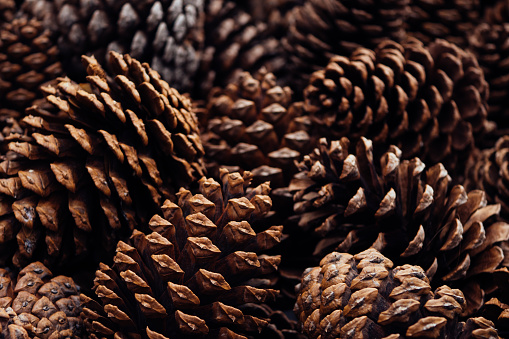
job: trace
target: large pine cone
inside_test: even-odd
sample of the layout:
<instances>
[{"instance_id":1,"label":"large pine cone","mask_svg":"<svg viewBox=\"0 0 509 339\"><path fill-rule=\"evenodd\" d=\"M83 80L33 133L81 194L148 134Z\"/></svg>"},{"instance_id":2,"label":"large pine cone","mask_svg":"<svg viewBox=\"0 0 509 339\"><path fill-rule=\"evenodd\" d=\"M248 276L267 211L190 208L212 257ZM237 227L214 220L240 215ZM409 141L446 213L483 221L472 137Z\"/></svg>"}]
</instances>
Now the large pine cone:
<instances>
[{"instance_id":1,"label":"large pine cone","mask_svg":"<svg viewBox=\"0 0 509 339\"><path fill-rule=\"evenodd\" d=\"M58 57L58 49L52 40L48 31L44 30L42 23L34 19L27 20L26 16L3 23L0 27L0 133L2 139L13 133L23 134L23 129L19 126L18 121L24 114L24 109L43 100L43 93L39 90L40 86L62 75L62 67Z\"/></svg>"},{"instance_id":2,"label":"large pine cone","mask_svg":"<svg viewBox=\"0 0 509 339\"><path fill-rule=\"evenodd\" d=\"M383 40L390 39L397 41L403 40L406 35L403 25L409 10L409 0L384 0L366 1L344 0L312 0L294 8L288 17L290 21L288 34L283 42L285 50L288 54L289 64L285 66L290 68L293 88L300 91L306 85L306 81L311 73L325 66L331 57L335 55L348 56L359 47L374 48Z\"/></svg>"},{"instance_id":3,"label":"large pine cone","mask_svg":"<svg viewBox=\"0 0 509 339\"><path fill-rule=\"evenodd\" d=\"M70 59L68 63L64 64L67 74L73 76L82 54L94 55L101 63L107 58L107 52L111 50L120 53L128 53L134 58L149 62L152 68L160 73L163 78L179 90L188 90L192 85L194 75L198 68L203 41L204 0L142 1L129 1L125 0L109 1L90 1L67 0L60 1L38 0L26 0L21 8L37 17L59 37L59 47L64 58Z\"/></svg>"},{"instance_id":4,"label":"large pine cone","mask_svg":"<svg viewBox=\"0 0 509 339\"><path fill-rule=\"evenodd\" d=\"M267 183L248 189L250 179L248 171L243 176L222 170L222 185L212 179L201 178L199 194L193 194L184 188L179 191L177 204L167 199L162 207L164 218L156 214L148 223L153 233L147 235L135 230L128 244L119 241L113 267L102 264L96 275L94 290L104 306L83 295L84 312L87 316L86 325L93 337L109 337L187 338L193 335L227 338L244 338L258 333L268 324L266 319L251 315L251 303L261 303L275 299L278 291L271 289L270 275L276 272L281 256L261 254L280 242L282 226L267 227L265 223L255 223L271 209L271 201L267 194L270 189Z\"/></svg>"},{"instance_id":5,"label":"large pine cone","mask_svg":"<svg viewBox=\"0 0 509 339\"><path fill-rule=\"evenodd\" d=\"M473 146L474 136L484 131L487 113L486 102L488 94L488 86L474 56L443 40L438 40L427 47L413 38L402 45L389 41L380 44L376 50L359 49L349 58L339 56L333 57L325 69L314 73L305 92L305 109L309 111L321 135L334 139L346 136L354 141L363 136L370 138L375 144L396 145L402 150L405 160L417 155L429 164L443 162L450 171L461 167L457 161L466 158L467 151Z\"/></svg>"},{"instance_id":6,"label":"large pine cone","mask_svg":"<svg viewBox=\"0 0 509 339\"><path fill-rule=\"evenodd\" d=\"M82 338L84 333L82 321L80 317L81 307L79 288L70 277L62 276L53 277L51 271L39 262L35 262L22 269L19 273L17 279L12 279L6 269L0 269L0 321L2 338L8 339L25 338Z\"/></svg>"},{"instance_id":7,"label":"large pine cone","mask_svg":"<svg viewBox=\"0 0 509 339\"><path fill-rule=\"evenodd\" d=\"M196 118L190 109L190 102L160 78L158 73L128 56L110 52L109 66L112 71L107 73L92 57L82 57L88 73L88 83L79 85L66 78L61 80L56 87L46 87L48 101L58 107L57 112L48 112L38 107L30 108L32 114L21 121L33 129L29 135L9 143L9 150L0 166L3 176L0 180L1 214L1 254L11 258L13 253L7 245L18 244L13 261L16 266L33 257L49 260L58 259L60 264L70 257L88 252L100 254L106 249L113 249L120 236L129 236L133 228L159 211L162 201L172 196L176 188L188 184L204 175L201 160L203 153Z\"/></svg>"},{"instance_id":8,"label":"large pine cone","mask_svg":"<svg viewBox=\"0 0 509 339\"><path fill-rule=\"evenodd\" d=\"M499 338L492 323L482 318L470 318L466 323L459 323L458 318L465 308L466 302L462 291L443 285L432 291L429 281L423 269L419 266L405 265L393 268L393 262L374 249L370 249L355 255L333 252L324 257L320 262L320 266L309 268L305 271L300 284L297 288L299 296L294 309L303 327L303 331L311 338L345 338L371 339L388 338L413 338L417 337L436 338Z\"/></svg>"},{"instance_id":9,"label":"large pine cone","mask_svg":"<svg viewBox=\"0 0 509 339\"><path fill-rule=\"evenodd\" d=\"M480 4L491 1L489 0L413 0L410 5L410 9L406 29L409 35L414 36L420 40L427 44L438 38L446 40L463 48L468 47L468 38L476 26L481 21L482 13L482 8L487 4Z\"/></svg>"},{"instance_id":10,"label":"large pine cone","mask_svg":"<svg viewBox=\"0 0 509 339\"><path fill-rule=\"evenodd\" d=\"M399 264L408 263L419 265L425 269L429 278L437 282L469 289L467 310L470 314L481 306L483 295L482 289L493 289L489 276L497 268L503 265L509 236L509 224L495 220L500 210L500 204L491 205L487 203L485 192L480 190L467 191L460 184L450 188L451 179L441 163L427 169L421 159L401 160L401 151L394 146L375 163L373 156L372 142L362 137L353 154L348 153L349 141L344 138L330 143L322 139L319 147L300 164L301 171L290 184L290 190L295 192L295 221L299 227L308 232L308 243L315 245L314 254L318 255L332 249L351 253L373 247ZM319 238L313 242L309 237L312 233Z\"/></svg>"},{"instance_id":11,"label":"large pine cone","mask_svg":"<svg viewBox=\"0 0 509 339\"><path fill-rule=\"evenodd\" d=\"M238 79L223 89L216 89L211 93L207 106L207 128L202 134L202 140L206 153L205 158L209 168L209 173L218 173L218 166L229 166L237 170L251 170L256 184L270 180L273 187L280 187L288 184L296 170L294 160L301 160L301 154L307 154L311 149L310 137L307 132L311 124L309 118L305 116L299 116L302 110L298 104L293 105L292 98L292 93L289 87L282 87L277 85L275 75L262 71L253 76L247 72L242 73Z\"/></svg>"}]
</instances>

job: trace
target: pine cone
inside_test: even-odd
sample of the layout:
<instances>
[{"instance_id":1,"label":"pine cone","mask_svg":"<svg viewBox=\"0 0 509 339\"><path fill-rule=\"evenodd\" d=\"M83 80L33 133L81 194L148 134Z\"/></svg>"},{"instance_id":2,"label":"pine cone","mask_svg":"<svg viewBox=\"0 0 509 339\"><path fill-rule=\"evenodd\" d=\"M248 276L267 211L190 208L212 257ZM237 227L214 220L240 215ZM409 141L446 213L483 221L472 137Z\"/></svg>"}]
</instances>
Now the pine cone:
<instances>
[{"instance_id":1,"label":"pine cone","mask_svg":"<svg viewBox=\"0 0 509 339\"><path fill-rule=\"evenodd\" d=\"M102 305L84 296L84 312L87 316L86 325L91 333L91 338L108 337L187 338L192 335L227 338L242 338L256 334L268 325L267 319L259 318L250 314L250 303L261 303L275 299L279 291L271 289L270 275L276 271L281 256L261 254L280 242L282 226L267 227L265 223L255 223L271 209L271 201L267 194L270 189L267 183L248 189L250 179L248 171L243 177L239 174L222 170L222 185L212 179L201 178L198 195L184 189L179 190L177 203L167 200L162 207L164 218L156 214L149 222L152 233L147 235L135 230L128 243L119 242L112 268L102 263L94 281L95 294L101 299Z\"/></svg>"},{"instance_id":2,"label":"pine cone","mask_svg":"<svg viewBox=\"0 0 509 339\"><path fill-rule=\"evenodd\" d=\"M81 256L89 262L93 259L98 260L105 250L112 250L119 238L129 236L135 226L143 223L160 210L161 202L172 196L176 188L190 183L203 175L201 160L203 153L195 118L190 109L190 102L160 78L158 73L128 56L110 52L109 66L112 72L104 71L94 58L84 56L83 60L88 72L87 83L79 85L66 78L55 87L46 88L48 101L58 107L59 113L50 113L34 105L22 122L33 129L28 136L10 143L8 152L0 166L4 177L0 182L2 209L1 233L2 253L9 257L13 254L7 245L17 242L18 246L13 261L18 267L28 259L37 257L59 265L75 256ZM99 258L87 258L87 250Z\"/></svg>"},{"instance_id":3,"label":"pine cone","mask_svg":"<svg viewBox=\"0 0 509 339\"><path fill-rule=\"evenodd\" d=\"M337 55L348 56L359 47L374 48L382 41L386 39L401 41L407 36L403 26L409 10L409 0L384 0L366 1L344 0L312 0L294 8L288 17L290 21L288 34L282 42L289 59L287 67L292 74L290 82L298 92L306 86L306 82L312 72L324 67L332 56Z\"/></svg>"},{"instance_id":4,"label":"pine cone","mask_svg":"<svg viewBox=\"0 0 509 339\"><path fill-rule=\"evenodd\" d=\"M0 321L2 338L8 339L23 338L82 338L83 326L80 316L81 310L81 304L79 294L79 288L70 277L62 276L53 277L51 271L39 262L34 262L20 271L16 280L11 279L8 271L0 268Z\"/></svg>"},{"instance_id":5,"label":"pine cone","mask_svg":"<svg viewBox=\"0 0 509 339\"><path fill-rule=\"evenodd\" d=\"M482 9L486 4L480 4L491 0L454 0L450 1L438 0L413 0L410 5L410 9L406 29L408 34L417 38L427 44L438 38L446 40L463 48L468 47L468 37L473 31L477 24L481 21Z\"/></svg>"},{"instance_id":6,"label":"pine cone","mask_svg":"<svg viewBox=\"0 0 509 339\"><path fill-rule=\"evenodd\" d=\"M64 65L68 75L77 76L74 72L82 54L92 54L102 63L107 57L107 52L112 50L121 53L128 53L134 58L149 62L152 68L160 73L163 78L179 90L188 90L192 85L194 75L198 69L203 40L203 0L143 1L105 1L87 0L83 1L73 0L56 1L40 0L26 0L22 8L42 20L47 28L51 29L59 38L59 47L64 58L70 61Z\"/></svg>"},{"instance_id":7,"label":"pine cone","mask_svg":"<svg viewBox=\"0 0 509 339\"><path fill-rule=\"evenodd\" d=\"M349 140L345 138L329 143L323 138L319 147L300 164L301 172L296 175L290 186L290 191L295 191L294 200L295 222L307 235L308 249L313 243L315 256L333 249L353 253L373 246L398 264L415 264L425 269L428 277L438 284L446 283L465 291L468 304L466 311L470 315L482 305L484 290L495 290L489 278L494 270L503 265L509 234L509 223L496 221L500 208L499 204L491 205L487 203L485 192L480 190L467 191L460 184L450 188L451 179L441 163L428 168L418 157L411 160L401 160L401 151L394 146L380 158L379 163L374 161L372 142L364 138L359 141L355 153L349 154ZM303 245L300 249L301 256L306 254ZM310 241L313 234L317 240Z\"/></svg>"},{"instance_id":8,"label":"pine cone","mask_svg":"<svg viewBox=\"0 0 509 339\"><path fill-rule=\"evenodd\" d=\"M28 20L25 16L2 24L0 28L0 99L1 103L0 112L0 137L3 139L11 134L22 134L23 130L18 123L19 119L24 116L24 109L43 100L43 94L38 87L49 82L62 74L62 68L58 56L58 49L52 40L48 31L44 30L42 24L35 19Z\"/></svg>"},{"instance_id":9,"label":"pine cone","mask_svg":"<svg viewBox=\"0 0 509 339\"><path fill-rule=\"evenodd\" d=\"M439 40L426 47L413 38L402 45L389 41L380 44L376 50L359 49L349 58L339 56L333 57L325 69L314 73L305 92L305 110L309 111L319 131L317 134L334 139L346 136L356 142L362 135L372 139L375 144L396 145L401 149L405 160L417 155L431 165L442 161L450 172L457 168L463 171L462 162L473 145L474 137L484 131L487 113L486 102L488 94L488 86L474 56L443 40Z\"/></svg>"},{"instance_id":10,"label":"pine cone","mask_svg":"<svg viewBox=\"0 0 509 339\"><path fill-rule=\"evenodd\" d=\"M206 154L205 158L208 164L209 172L217 177L219 166L227 166L235 170L243 169L252 171L255 185L270 180L273 187L280 187L288 184L296 170L294 160L301 160L301 154L307 154L310 150L310 137L305 129L310 127L310 121L308 117L300 115L299 105L292 102L292 93L290 88L278 86L274 75L265 71L260 71L254 77L246 71L233 83L229 84L225 89L214 89L208 101L207 128L202 134L202 140Z\"/></svg>"},{"instance_id":11,"label":"pine cone","mask_svg":"<svg viewBox=\"0 0 509 339\"><path fill-rule=\"evenodd\" d=\"M465 308L466 302L462 291L443 285L437 288L432 292L430 284L425 272L421 267L407 264L393 268L393 262L374 249L370 249L355 255L333 252L324 257L320 262L320 266L308 268L302 277L301 284L297 286L299 296L294 310L297 315L305 333L311 338L368 338L372 339L385 338L413 338L417 337L436 338L499 338L493 324L485 319L479 318L468 319L467 323L459 323L458 318Z\"/></svg>"}]
</instances>

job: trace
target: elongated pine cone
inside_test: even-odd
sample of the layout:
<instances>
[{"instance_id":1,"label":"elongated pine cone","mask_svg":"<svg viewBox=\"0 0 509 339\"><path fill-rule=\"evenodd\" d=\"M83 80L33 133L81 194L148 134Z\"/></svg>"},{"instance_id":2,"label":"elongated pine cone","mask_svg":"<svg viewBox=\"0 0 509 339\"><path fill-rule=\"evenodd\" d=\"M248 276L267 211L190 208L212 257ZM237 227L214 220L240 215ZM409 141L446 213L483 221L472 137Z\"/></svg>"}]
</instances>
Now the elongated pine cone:
<instances>
[{"instance_id":1,"label":"elongated pine cone","mask_svg":"<svg viewBox=\"0 0 509 339\"><path fill-rule=\"evenodd\" d=\"M488 85L474 56L443 40L438 40L426 47L415 39L410 39L402 45L389 41L380 44L376 50L359 49L349 58L339 56L333 57L325 69L314 73L305 92L305 108L311 115L320 135L335 139L346 136L356 142L362 135L372 139L375 144L395 145L401 149L403 158L408 159L416 155L431 165L442 161L449 170L464 169L459 161L466 157L469 149L473 146L474 136L484 131L487 113L486 103L488 94Z\"/></svg>"},{"instance_id":2,"label":"elongated pine cone","mask_svg":"<svg viewBox=\"0 0 509 339\"><path fill-rule=\"evenodd\" d=\"M173 195L178 187L186 185L204 175L201 160L203 154L196 118L190 109L190 102L160 78L159 74L149 67L128 56L110 52L109 67L112 71L107 73L94 58L83 56L88 83L80 85L66 78L61 79L56 87L46 87L47 101L53 104L56 112L51 113L35 106L28 111L32 113L21 121L33 130L29 135L9 143L9 150L0 166L3 177L0 181L1 215L0 242L2 246L1 254L9 258L15 253L13 260L18 267L34 256L60 264L77 256L90 260L85 254L90 253L99 256L106 250L112 250L120 237L128 237L135 226L148 220L153 214L158 212L163 201ZM16 250L9 248L17 243Z\"/></svg>"},{"instance_id":3,"label":"elongated pine cone","mask_svg":"<svg viewBox=\"0 0 509 339\"><path fill-rule=\"evenodd\" d=\"M128 243L119 241L112 268L102 263L94 281L94 290L103 305L83 295L85 322L92 338L144 337L151 338L187 338L195 335L216 338L246 338L262 331L268 324L267 320L250 315L250 304L267 302L275 299L279 291L271 289L270 275L276 272L281 255L266 255L262 253L280 242L282 226L267 227L266 223L255 223L271 209L268 183L249 189L249 172L242 175L222 170L222 184L211 179L200 178L199 195L184 189L180 190L177 203L167 200L162 207L164 218L157 214L148 222L152 233L147 235L135 230Z\"/></svg>"},{"instance_id":4,"label":"elongated pine cone","mask_svg":"<svg viewBox=\"0 0 509 339\"><path fill-rule=\"evenodd\" d=\"M401 41L406 37L404 22L408 15L409 9L409 0L384 0L366 1L344 0L325 0L321 1L304 1L302 5L295 7L288 16L290 22L287 36L283 41L283 45L288 57L288 67L293 74L291 83L296 91L303 89L310 74L327 65L330 58L335 55L349 56L359 47L374 48L382 41L386 39Z\"/></svg>"},{"instance_id":5,"label":"elongated pine cone","mask_svg":"<svg viewBox=\"0 0 509 339\"><path fill-rule=\"evenodd\" d=\"M25 16L8 22L4 22L0 27L0 134L3 139L13 133L22 134L23 130L19 125L19 121L24 115L24 109L36 103L42 104L44 96L39 87L62 75L62 68L58 55L58 50L48 31L44 29L41 23L35 19L29 19Z\"/></svg>"},{"instance_id":6,"label":"elongated pine cone","mask_svg":"<svg viewBox=\"0 0 509 339\"><path fill-rule=\"evenodd\" d=\"M374 162L372 142L364 137L358 142L354 153L348 153L349 141L345 138L328 143L324 138L320 142L320 146L300 163L301 172L296 175L290 185L290 191L295 191L294 200L295 222L301 228L308 231L308 247L313 243L315 256L333 249L352 253L372 247L378 250L399 264L408 263L418 265L425 269L428 277L438 284L446 283L470 292L465 294L468 302L466 311L470 314L482 305L483 289L495 289L488 278L494 270L506 264L505 256L509 234L509 224L496 220L500 210L500 204L488 204L485 192L480 190L467 191L462 185L450 186L451 179L441 163L428 168L419 158L401 161L401 151L393 145L378 161ZM313 234L317 237L314 242L309 237Z\"/></svg>"},{"instance_id":7,"label":"elongated pine cone","mask_svg":"<svg viewBox=\"0 0 509 339\"><path fill-rule=\"evenodd\" d=\"M243 169L252 171L256 184L271 180L272 187L280 187L288 184L296 170L294 160L301 160L301 154L307 154L310 150L310 137L306 130L310 128L311 123L308 117L300 115L302 105L293 105L291 88L278 86L274 75L265 71L260 71L254 77L246 71L233 83L222 89L216 89L212 92L207 105L207 127L201 136L205 151L205 158L210 173L218 173L219 166L230 166L237 170Z\"/></svg>"},{"instance_id":8,"label":"elongated pine cone","mask_svg":"<svg viewBox=\"0 0 509 339\"><path fill-rule=\"evenodd\" d=\"M194 75L198 68L203 39L204 0L144 1L102 1L88 0L84 1L70 0L59 1L39 0L25 0L22 8L44 22L46 28L51 29L59 39L59 46L63 57L69 60L64 65L67 73L73 77L82 54L93 55L102 63L107 57L108 51L115 51L119 53L126 53L143 62L149 62L152 68L160 73L163 79L179 90L189 90L192 84Z\"/></svg>"},{"instance_id":9,"label":"elongated pine cone","mask_svg":"<svg viewBox=\"0 0 509 339\"><path fill-rule=\"evenodd\" d=\"M326 339L330 338L387 339L424 337L429 338L499 338L492 322L482 318L472 318L467 320L466 324L458 321L459 317L466 305L465 297L461 290L442 285L433 291L425 271L420 267L407 264L393 268L393 262L374 249L369 249L354 255L346 253L331 252L320 261L320 266L308 268L304 273L301 282L297 287L299 295L294 310L302 326L304 332L311 338Z\"/></svg>"},{"instance_id":10,"label":"elongated pine cone","mask_svg":"<svg viewBox=\"0 0 509 339\"><path fill-rule=\"evenodd\" d=\"M12 279L8 271L0 268L0 321L2 338L8 339L25 338L82 338L84 334L82 321L80 317L81 309L81 304L78 287L71 278L61 275L53 278L52 272L40 262L33 262L19 272L17 279Z\"/></svg>"}]
</instances>

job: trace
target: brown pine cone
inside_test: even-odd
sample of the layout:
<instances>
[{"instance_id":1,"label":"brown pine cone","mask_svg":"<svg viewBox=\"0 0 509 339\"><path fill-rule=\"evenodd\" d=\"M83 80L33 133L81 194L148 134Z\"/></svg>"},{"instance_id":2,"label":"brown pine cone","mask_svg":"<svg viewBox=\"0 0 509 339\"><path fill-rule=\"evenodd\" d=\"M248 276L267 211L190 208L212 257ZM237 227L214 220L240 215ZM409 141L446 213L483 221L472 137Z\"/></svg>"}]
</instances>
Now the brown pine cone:
<instances>
[{"instance_id":1,"label":"brown pine cone","mask_svg":"<svg viewBox=\"0 0 509 339\"><path fill-rule=\"evenodd\" d=\"M145 1L121 1L69 0L60 1L38 0L26 0L22 8L44 22L46 28L51 29L59 39L59 47L64 58L70 61L64 64L66 73L74 77L77 76L75 70L82 54L93 55L102 63L107 57L107 52L111 50L120 53L129 53L132 57L144 62L150 62L151 67L160 73L163 79L179 90L188 90L192 86L194 75L198 69L203 40L203 0Z\"/></svg>"},{"instance_id":2,"label":"brown pine cone","mask_svg":"<svg viewBox=\"0 0 509 339\"><path fill-rule=\"evenodd\" d=\"M426 47L413 38L401 45L389 40L380 44L376 50L359 49L349 58L339 56L333 57L325 69L314 73L305 92L305 108L310 114L319 131L317 134L334 139L346 136L356 142L362 135L372 139L375 144L396 145L402 150L405 160L417 155L429 164L443 162L450 172L458 168L463 172L462 162L473 145L474 137L483 132L486 124L488 87L482 71L473 55L443 40L439 40Z\"/></svg>"},{"instance_id":3,"label":"brown pine cone","mask_svg":"<svg viewBox=\"0 0 509 339\"><path fill-rule=\"evenodd\" d=\"M44 30L42 23L34 19L24 17L3 23L0 27L0 136L2 140L12 133L19 134L24 133L18 122L24 115L24 109L34 104L43 102L43 93L39 90L40 86L62 75L62 68L58 55L58 50L48 31Z\"/></svg>"},{"instance_id":4,"label":"brown pine cone","mask_svg":"<svg viewBox=\"0 0 509 339\"><path fill-rule=\"evenodd\" d=\"M488 2L491 0L413 0L410 4L410 9L408 18L406 22L406 29L409 35L417 38L427 44L431 43L437 38L446 40L463 48L468 47L468 40L469 36L473 31L477 24L481 21L482 8L487 5L480 2Z\"/></svg>"},{"instance_id":5,"label":"brown pine cone","mask_svg":"<svg viewBox=\"0 0 509 339\"><path fill-rule=\"evenodd\" d=\"M242 73L238 79L223 89L216 88L211 94L207 106L207 127L201 136L205 151L205 159L210 173L217 177L219 166L226 166L236 170L249 170L253 172L255 185L270 180L273 187L280 187L288 184L296 170L294 160L301 160L301 154L307 154L311 149L310 137L307 132L311 123L308 117L301 115L301 105L292 103L292 92L290 88L278 86L274 74L262 71L253 76L247 72Z\"/></svg>"},{"instance_id":6,"label":"brown pine cone","mask_svg":"<svg viewBox=\"0 0 509 339\"><path fill-rule=\"evenodd\" d=\"M295 191L294 221L307 235L307 248L314 246L314 255L320 255L332 249L353 253L371 247L380 251L398 264L414 264L422 267L435 284L445 283L465 290L468 306L466 312L470 314L482 305L484 291L496 289L489 279L493 271L505 264L504 260L509 234L509 223L495 221L501 208L499 204L488 205L485 192L480 190L467 191L462 185L450 186L451 179L441 163L428 168L418 157L411 160L401 160L401 151L394 146L378 160L374 160L372 142L364 138L359 141L354 153L348 153L349 141L345 138L329 143L323 138L320 142L320 147L300 163L301 172L296 175L290 186L290 191ZM305 255L305 246L300 246L301 255Z\"/></svg>"},{"instance_id":7,"label":"brown pine cone","mask_svg":"<svg viewBox=\"0 0 509 339\"><path fill-rule=\"evenodd\" d=\"M256 223L271 209L271 201L267 194L271 187L266 183L250 189L250 175L246 171L244 175L221 170L222 184L212 179L200 178L199 194L193 194L184 188L179 191L177 204L167 199L161 208L163 217L155 214L148 224L153 233L147 235L135 230L128 243L119 241L113 267L102 264L96 274L94 289L101 304L83 295L85 324L92 338L146 337L151 338L188 338L193 335L214 338L244 338L255 335L268 325L268 320L252 315L251 303L257 304L275 300L278 291L271 289L272 282L271 275L275 273L282 256L262 254L280 242L282 226L269 226L265 223Z\"/></svg>"},{"instance_id":8,"label":"brown pine cone","mask_svg":"<svg viewBox=\"0 0 509 339\"><path fill-rule=\"evenodd\" d=\"M297 287L299 296L294 309L305 333L311 338L342 338L374 339L385 338L413 338L417 337L436 338L499 338L492 322L482 318L472 318L461 324L457 319L466 307L465 295L460 290L441 285L433 291L425 271L420 267L407 264L393 268L393 262L373 248L354 255L334 252L325 256L320 262L320 266L308 268L304 273L301 282Z\"/></svg>"},{"instance_id":9,"label":"brown pine cone","mask_svg":"<svg viewBox=\"0 0 509 339\"><path fill-rule=\"evenodd\" d=\"M0 242L3 246L0 253L8 258L14 253L8 246L17 243L14 264L19 266L31 258L40 258L59 265L77 255L88 261L99 260L104 251L113 248L118 240L129 235L136 225L141 224L159 211L162 201L172 196L177 187L184 186L201 177L204 172L201 159L203 152L196 119L190 109L190 102L162 80L156 71L128 56L110 52L109 67L111 71L107 72L91 57L83 57L88 83L80 85L66 78L61 79L56 87L47 87L47 101L53 104L58 114L50 113L36 106L28 110L31 114L21 121L32 129L29 135L9 143L9 150L0 166L3 177L0 181L1 215ZM100 257L88 258L87 252Z\"/></svg>"},{"instance_id":10,"label":"brown pine cone","mask_svg":"<svg viewBox=\"0 0 509 339\"><path fill-rule=\"evenodd\" d=\"M0 322L2 338L8 339L35 338L83 338L83 323L80 317L81 307L79 288L70 277L62 276L53 277L52 272L40 262L33 262L19 272L17 279L12 279L8 271L0 268Z\"/></svg>"},{"instance_id":11,"label":"brown pine cone","mask_svg":"<svg viewBox=\"0 0 509 339\"><path fill-rule=\"evenodd\" d=\"M335 55L348 56L359 47L374 48L382 41L386 39L401 41L407 36L403 26L409 11L409 0L386 0L366 1L344 0L312 0L306 1L301 5L294 8L288 16L289 22L288 34L282 43L289 59L287 67L292 74L291 79L292 88L299 91L305 87L311 73L325 66L331 57Z\"/></svg>"}]
</instances>

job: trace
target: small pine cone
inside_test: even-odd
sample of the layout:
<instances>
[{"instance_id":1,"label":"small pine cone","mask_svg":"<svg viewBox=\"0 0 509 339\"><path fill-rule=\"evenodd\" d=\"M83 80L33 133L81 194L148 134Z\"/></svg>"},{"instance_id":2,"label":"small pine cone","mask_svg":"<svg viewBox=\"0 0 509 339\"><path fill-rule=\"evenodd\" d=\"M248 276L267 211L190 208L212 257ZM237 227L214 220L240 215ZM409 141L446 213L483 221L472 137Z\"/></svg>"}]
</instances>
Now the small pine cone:
<instances>
[{"instance_id":1,"label":"small pine cone","mask_svg":"<svg viewBox=\"0 0 509 339\"><path fill-rule=\"evenodd\" d=\"M407 264L393 268L393 262L374 249L369 249L355 255L333 252L325 256L320 262L320 266L308 268L304 273L301 282L297 287L299 295L294 309L303 330L310 338L332 339L337 338L379 339L384 338L414 338L418 337L435 338L499 338L493 324L485 319L479 318L469 319L466 324L458 322L458 318L465 308L466 303L464 294L459 289L452 289L446 285L441 285L433 292L425 272L421 267Z\"/></svg>"},{"instance_id":2,"label":"small pine cone","mask_svg":"<svg viewBox=\"0 0 509 339\"><path fill-rule=\"evenodd\" d=\"M408 263L418 265L424 268L428 277L440 284L445 283L469 291L466 295L468 303L466 313L471 314L481 306L485 289L496 289L488 281L494 270L505 264L505 255L509 233L509 224L496 220L500 210L500 204L488 204L485 191L473 190L469 192L461 185L450 187L451 179L441 163L426 169L426 165L418 158L410 160L401 160L401 151L394 146L375 163L373 155L372 142L362 137L353 153L348 153L349 141L345 138L329 143L324 138L320 142L320 146L300 164L301 172L296 175L290 185L290 191L295 191L294 222L307 233L308 244L315 244L314 255L320 255L335 247L335 250L353 253L371 247L375 248L399 264ZM310 240L314 233L316 241Z\"/></svg>"},{"instance_id":3,"label":"small pine cone","mask_svg":"<svg viewBox=\"0 0 509 339\"><path fill-rule=\"evenodd\" d=\"M8 339L31 338L83 338L83 323L80 317L81 309L81 304L78 287L71 278L64 276L53 277L52 272L40 262L33 262L20 271L16 280L12 279L7 270L0 268L0 322L2 338Z\"/></svg>"},{"instance_id":4,"label":"small pine cone","mask_svg":"<svg viewBox=\"0 0 509 339\"><path fill-rule=\"evenodd\" d=\"M58 50L48 31L44 30L42 24L35 19L28 20L25 16L2 24L0 28L0 99L1 103L0 114L0 135L2 139L12 134L22 134L23 130L17 122L24 114L25 108L42 101L44 96L38 87L62 75L62 68L58 56Z\"/></svg>"},{"instance_id":5,"label":"small pine cone","mask_svg":"<svg viewBox=\"0 0 509 339\"><path fill-rule=\"evenodd\" d=\"M488 0L415 0L410 3L410 9L408 18L406 22L406 28L408 35L416 37L427 45L438 38L446 40L463 48L468 47L468 37L473 31L476 26L481 20L481 11L483 4L480 3Z\"/></svg>"},{"instance_id":6,"label":"small pine cone","mask_svg":"<svg viewBox=\"0 0 509 339\"><path fill-rule=\"evenodd\" d=\"M305 92L305 110L309 111L320 135L335 139L346 136L354 141L365 135L376 144L395 145L402 150L404 160L416 156L431 164L443 162L449 171L463 168L458 160L463 160L473 145L474 136L483 132L486 124L488 87L482 71L473 55L444 40L438 40L427 47L413 38L401 45L389 40L380 44L376 50L359 49L349 58L339 56L333 57L325 69L314 73Z\"/></svg>"},{"instance_id":7,"label":"small pine cone","mask_svg":"<svg viewBox=\"0 0 509 339\"><path fill-rule=\"evenodd\" d=\"M51 29L59 39L59 47L64 58L70 61L64 65L67 74L73 76L82 54L92 54L102 63L106 59L108 51L115 51L119 53L126 53L143 62L149 62L152 68L160 73L163 79L179 90L189 90L192 85L194 75L198 69L203 39L203 0L146 1L126 1L68 0L64 1L26 0L22 8L44 22L46 28Z\"/></svg>"},{"instance_id":8,"label":"small pine cone","mask_svg":"<svg viewBox=\"0 0 509 339\"><path fill-rule=\"evenodd\" d=\"M207 107L207 128L202 134L202 140L206 153L205 157L210 173L217 177L219 166L226 166L237 170L244 169L253 172L255 185L270 180L273 187L280 187L288 184L296 170L294 160L301 160L301 154L307 154L310 150L310 137L306 130L312 124L307 116L299 116L300 112L298 104L293 105L291 88L278 86L274 74L262 71L253 76L247 72L242 73L238 79L223 89L216 89L211 93Z\"/></svg>"},{"instance_id":9,"label":"small pine cone","mask_svg":"<svg viewBox=\"0 0 509 339\"><path fill-rule=\"evenodd\" d=\"M390 39L401 42L406 36L403 24L408 15L409 5L409 0L385 0L365 1L343 0L323 0L321 1L306 1L301 5L294 8L288 16L289 22L288 34L282 42L289 59L287 66L293 74L291 83L296 91L304 88L307 80L312 72L324 67L332 56L337 55L348 56L359 47L374 48L383 40Z\"/></svg>"},{"instance_id":10,"label":"small pine cone","mask_svg":"<svg viewBox=\"0 0 509 339\"><path fill-rule=\"evenodd\" d=\"M0 252L8 257L13 254L7 245L17 242L18 246L13 261L18 267L27 260L37 257L59 265L67 259L75 260L74 255L89 261L101 258L87 258L87 251L100 256L107 250L113 250L119 238L129 236L135 225L142 224L159 211L162 201L174 195L176 189L200 178L205 172L200 160L203 154L196 118L190 110L191 104L146 64L142 64L129 56L110 52L109 67L112 71L106 72L93 57L82 57L88 73L88 83L79 85L67 78L61 79L57 86L45 88L48 100L58 113L49 113L36 105L27 111L32 114L21 121L32 129L29 135L9 143L9 150L0 166L3 177L0 181L1 221L0 242L3 246Z\"/></svg>"},{"instance_id":11,"label":"small pine cone","mask_svg":"<svg viewBox=\"0 0 509 339\"><path fill-rule=\"evenodd\" d=\"M253 316L250 304L274 301L279 291L271 289L272 281L270 276L276 272L281 256L261 254L280 242L282 226L267 227L266 223L256 223L271 209L271 201L267 194L271 188L267 183L249 189L249 172L243 175L222 170L221 175L222 184L212 179L201 178L199 182L199 194L193 194L184 188L179 191L177 204L167 199L161 208L164 218L155 214L148 224L152 233L147 235L135 230L128 243L119 241L113 267L102 264L96 274L94 285L95 292L102 305L85 296L82 299L87 317L85 324L93 338L106 337L188 338L192 335L206 336L210 338L245 338L260 332L268 323L268 319Z\"/></svg>"}]
</instances>

